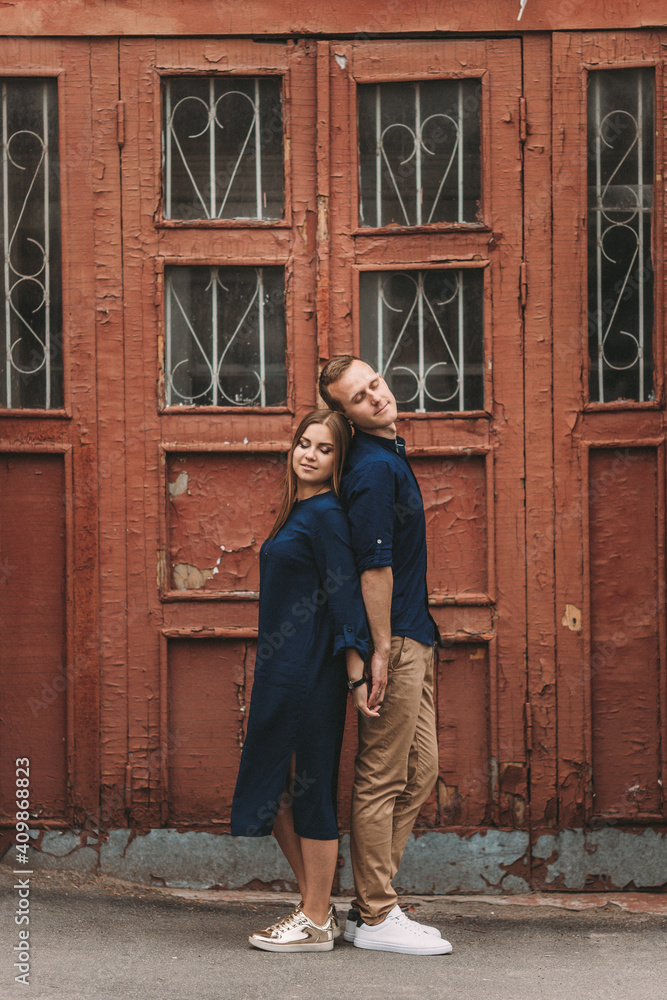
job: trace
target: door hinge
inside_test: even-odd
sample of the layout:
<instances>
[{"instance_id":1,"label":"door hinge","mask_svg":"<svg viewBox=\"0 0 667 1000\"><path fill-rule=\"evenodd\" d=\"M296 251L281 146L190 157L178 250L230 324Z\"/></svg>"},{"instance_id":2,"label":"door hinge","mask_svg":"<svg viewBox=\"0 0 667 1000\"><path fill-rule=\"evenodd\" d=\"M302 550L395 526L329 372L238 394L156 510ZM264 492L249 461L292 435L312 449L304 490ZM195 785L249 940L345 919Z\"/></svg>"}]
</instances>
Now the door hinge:
<instances>
[{"instance_id":1,"label":"door hinge","mask_svg":"<svg viewBox=\"0 0 667 1000\"><path fill-rule=\"evenodd\" d=\"M527 298L527 289L528 285L527 278L527 261L521 261L520 266L520 303L522 307L525 307Z\"/></svg>"},{"instance_id":2,"label":"door hinge","mask_svg":"<svg viewBox=\"0 0 667 1000\"><path fill-rule=\"evenodd\" d=\"M125 141L125 102L120 100L117 104L117 141L119 146L122 147Z\"/></svg>"},{"instance_id":3,"label":"door hinge","mask_svg":"<svg viewBox=\"0 0 667 1000\"><path fill-rule=\"evenodd\" d=\"M522 95L519 99L519 137L521 142L525 142L527 137L527 119L526 98Z\"/></svg>"},{"instance_id":4,"label":"door hinge","mask_svg":"<svg viewBox=\"0 0 667 1000\"><path fill-rule=\"evenodd\" d=\"M525 709L525 732L526 750L530 753L533 749L533 733L532 728L533 724L532 715L532 706L530 702L526 702L524 707Z\"/></svg>"}]
</instances>

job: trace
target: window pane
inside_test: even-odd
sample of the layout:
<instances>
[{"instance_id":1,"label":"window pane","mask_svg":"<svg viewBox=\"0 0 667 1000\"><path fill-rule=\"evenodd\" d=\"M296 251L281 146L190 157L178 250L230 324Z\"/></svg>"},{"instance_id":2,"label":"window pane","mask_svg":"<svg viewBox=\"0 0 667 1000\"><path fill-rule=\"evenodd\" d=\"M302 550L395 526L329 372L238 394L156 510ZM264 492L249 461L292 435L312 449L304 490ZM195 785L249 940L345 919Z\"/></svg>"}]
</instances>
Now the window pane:
<instances>
[{"instance_id":1,"label":"window pane","mask_svg":"<svg viewBox=\"0 0 667 1000\"><path fill-rule=\"evenodd\" d=\"M165 268L166 301L167 373L166 405L271 406L285 404L286 394L284 291L284 273L281 267L224 267L193 266Z\"/></svg>"},{"instance_id":2,"label":"window pane","mask_svg":"<svg viewBox=\"0 0 667 1000\"><path fill-rule=\"evenodd\" d=\"M480 81L472 80L362 85L358 87L358 116L361 196L360 226L409 226L445 222L454 223L479 221L481 184L480 153Z\"/></svg>"},{"instance_id":3,"label":"window pane","mask_svg":"<svg viewBox=\"0 0 667 1000\"><path fill-rule=\"evenodd\" d=\"M360 319L362 356L382 373L397 399L400 411L423 412L476 410L484 407L483 342L483 275L480 269L450 270L363 272L360 276Z\"/></svg>"},{"instance_id":4,"label":"window pane","mask_svg":"<svg viewBox=\"0 0 667 1000\"><path fill-rule=\"evenodd\" d=\"M588 275L590 382L590 399L602 402L624 399L641 401L654 398L653 371L653 267L651 259L651 216L653 201L654 152L654 70L628 70L590 72L588 95Z\"/></svg>"},{"instance_id":5,"label":"window pane","mask_svg":"<svg viewBox=\"0 0 667 1000\"><path fill-rule=\"evenodd\" d=\"M56 408L63 405L61 265L57 85L54 79L5 79L0 82L3 156L2 171L2 202L3 298L0 355L0 405L5 408Z\"/></svg>"},{"instance_id":6,"label":"window pane","mask_svg":"<svg viewBox=\"0 0 667 1000\"><path fill-rule=\"evenodd\" d=\"M165 80L163 97L164 207L165 218L184 220L225 218L281 219L284 207L283 131L280 78L198 77L176 77Z\"/></svg>"}]
</instances>

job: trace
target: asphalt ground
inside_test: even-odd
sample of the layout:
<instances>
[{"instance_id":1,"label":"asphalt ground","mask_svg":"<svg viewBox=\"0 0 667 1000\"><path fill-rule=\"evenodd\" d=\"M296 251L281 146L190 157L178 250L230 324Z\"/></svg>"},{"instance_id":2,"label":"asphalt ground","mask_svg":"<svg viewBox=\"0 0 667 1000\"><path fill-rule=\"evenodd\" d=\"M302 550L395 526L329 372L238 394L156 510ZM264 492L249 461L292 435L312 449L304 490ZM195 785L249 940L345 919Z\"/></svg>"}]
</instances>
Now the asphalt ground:
<instances>
[{"instance_id":1,"label":"asphalt ground","mask_svg":"<svg viewBox=\"0 0 667 1000\"><path fill-rule=\"evenodd\" d=\"M638 899L639 912L627 912L602 897L593 907L583 895L552 906L547 896L514 904L509 897L405 897L411 915L437 925L454 946L452 955L423 957L363 951L339 939L333 952L283 955L258 951L248 945L248 934L290 911L293 897L268 893L230 893L145 887L106 877L58 871L40 872L30 876L29 909L29 985L14 982L19 926L15 922L19 877L0 864L0 998L28 997L32 1000L282 1000L455 1000L667 1000L667 896ZM340 917L344 919L348 900L336 901Z\"/></svg>"}]
</instances>

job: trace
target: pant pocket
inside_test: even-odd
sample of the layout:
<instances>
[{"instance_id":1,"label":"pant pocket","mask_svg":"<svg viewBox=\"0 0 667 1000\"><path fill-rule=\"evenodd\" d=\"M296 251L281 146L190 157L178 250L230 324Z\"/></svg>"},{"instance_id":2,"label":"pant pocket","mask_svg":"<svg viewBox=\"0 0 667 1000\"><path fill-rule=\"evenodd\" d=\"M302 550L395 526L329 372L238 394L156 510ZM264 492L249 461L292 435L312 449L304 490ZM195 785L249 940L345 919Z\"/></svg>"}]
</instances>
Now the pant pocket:
<instances>
[{"instance_id":1,"label":"pant pocket","mask_svg":"<svg viewBox=\"0 0 667 1000\"><path fill-rule=\"evenodd\" d=\"M389 662L389 673L393 672L399 664L403 653L403 649L406 641L404 637L399 637L395 638L392 638Z\"/></svg>"}]
</instances>

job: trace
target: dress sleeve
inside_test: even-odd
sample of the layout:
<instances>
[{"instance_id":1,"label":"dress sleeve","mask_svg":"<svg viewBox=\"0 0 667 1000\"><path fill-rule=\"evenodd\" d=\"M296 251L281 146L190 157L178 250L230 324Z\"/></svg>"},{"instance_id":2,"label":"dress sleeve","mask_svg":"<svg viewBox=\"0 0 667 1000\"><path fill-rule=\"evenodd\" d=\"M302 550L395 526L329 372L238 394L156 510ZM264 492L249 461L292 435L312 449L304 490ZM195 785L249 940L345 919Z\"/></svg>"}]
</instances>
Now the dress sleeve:
<instances>
[{"instance_id":1,"label":"dress sleeve","mask_svg":"<svg viewBox=\"0 0 667 1000\"><path fill-rule=\"evenodd\" d=\"M327 598L329 616L334 638L334 656L348 648L355 648L364 659L368 654L369 636L363 600L351 544L349 525L342 508L331 508L321 512L314 526L313 537L314 556Z\"/></svg>"},{"instance_id":2,"label":"dress sleeve","mask_svg":"<svg viewBox=\"0 0 667 1000\"><path fill-rule=\"evenodd\" d=\"M355 554L357 569L360 574L369 569L392 567L394 524L396 510L395 497L395 475L389 464L380 461L371 463L358 472L349 473L344 482L344 501L350 525L352 547Z\"/></svg>"}]
</instances>

